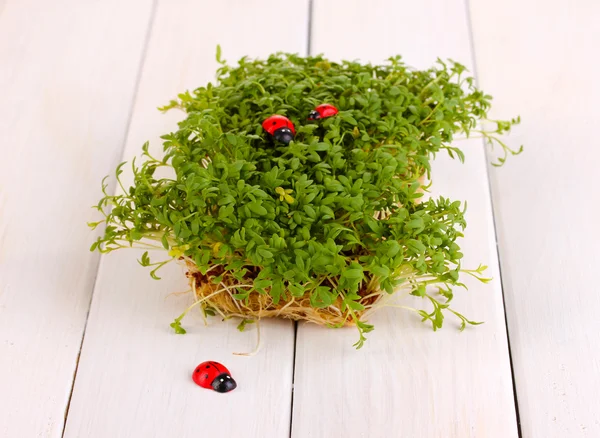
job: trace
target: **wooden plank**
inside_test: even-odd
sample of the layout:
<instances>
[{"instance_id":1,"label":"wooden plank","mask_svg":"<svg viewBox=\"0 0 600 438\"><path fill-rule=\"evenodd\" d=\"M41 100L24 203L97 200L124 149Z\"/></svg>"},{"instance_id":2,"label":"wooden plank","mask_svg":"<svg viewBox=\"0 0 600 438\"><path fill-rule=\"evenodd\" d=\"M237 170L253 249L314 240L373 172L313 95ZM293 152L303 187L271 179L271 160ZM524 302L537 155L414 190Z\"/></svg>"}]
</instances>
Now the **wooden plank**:
<instances>
[{"instance_id":1,"label":"wooden plank","mask_svg":"<svg viewBox=\"0 0 600 438\"><path fill-rule=\"evenodd\" d=\"M502 3L487 1L470 2L480 83L487 92L495 96L493 117L521 114L523 122L508 141L511 146L526 145L525 153L507 164L506 168L493 172L491 181L506 298L507 314L523 437L600 437L600 297L596 291L596 268L600 238L597 231L600 200L597 177L600 154L594 139L594 127L600 115L600 90L594 83L600 72L600 64L595 53L600 42L600 29L597 24L600 3L592 1L577 2L576 6L557 1L545 2L543 12L536 2L509 0Z\"/></svg>"},{"instance_id":2,"label":"wooden plank","mask_svg":"<svg viewBox=\"0 0 600 438\"><path fill-rule=\"evenodd\" d=\"M151 2L143 0L125 3L115 0L99 2L67 1L47 3L24 0L0 1L0 146L2 153L0 164L0 410L0 437L61 437L67 407L99 257L87 250L96 236L85 224L93 218L91 206L97 202L98 182L120 159L151 11Z\"/></svg>"},{"instance_id":3,"label":"wooden plank","mask_svg":"<svg viewBox=\"0 0 600 438\"><path fill-rule=\"evenodd\" d=\"M193 299L190 294L167 298L168 293L187 289L182 269L171 265L161 275L163 281L155 282L135 260L139 253L124 251L103 256L96 287L65 435L69 437L150 436L166 437L227 436L289 437L294 335L293 324L287 321L261 321L262 349L255 357L233 356L233 352L251 352L256 344L256 330L254 326L244 333L236 331L237 321L221 322L214 318L206 328L198 314L190 314L183 323L189 332L186 336L175 335L169 325ZM175 112L163 115L155 109L186 89L193 89L213 79L216 70L215 47L220 42L225 59L233 61L245 55L257 57L281 50L303 53L306 49L308 1L293 2L283 15L294 16L293 20L281 19L282 11L277 0L204 2L159 0L126 148L126 159L140 154L142 142L149 140L156 153L162 148L159 135L176 128L175 122L183 116ZM201 389L192 382L191 373L197 364L206 360L223 362L232 372L239 385L235 391L225 395Z\"/></svg>"},{"instance_id":4,"label":"wooden plank","mask_svg":"<svg viewBox=\"0 0 600 438\"><path fill-rule=\"evenodd\" d=\"M517 429L506 335L484 152L481 141L475 140L463 144L466 154L466 164L440 156L434 164L433 194L468 201L466 237L460 242L465 255L464 266L476 266L481 262L490 266L489 274L496 279L488 286L468 281L469 291L457 291L454 307L475 319L484 320L485 324L460 334L449 318L443 331L435 333L412 314L396 309L383 309L371 319L375 327L363 349L355 352L352 345L358 336L354 328L331 330L309 325L299 325L296 354L294 407L292 437L386 437L395 436L418 437L517 437ZM440 2L430 1L408 3L380 2L375 9L362 1L339 1L315 2L312 48L314 53L323 53L336 59L347 58L381 62L390 55L401 53L409 65L427 68L439 57L450 57L470 66L471 57L465 6L461 1ZM401 303L414 306L425 305L413 297L408 297Z\"/></svg>"}]
</instances>

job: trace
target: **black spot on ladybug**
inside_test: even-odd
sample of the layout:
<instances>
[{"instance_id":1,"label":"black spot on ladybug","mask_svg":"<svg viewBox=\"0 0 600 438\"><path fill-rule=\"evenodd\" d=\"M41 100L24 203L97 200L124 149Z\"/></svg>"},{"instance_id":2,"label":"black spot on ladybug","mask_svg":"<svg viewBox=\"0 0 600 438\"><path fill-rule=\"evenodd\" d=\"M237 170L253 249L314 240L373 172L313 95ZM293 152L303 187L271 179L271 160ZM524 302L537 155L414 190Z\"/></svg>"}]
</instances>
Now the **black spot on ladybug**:
<instances>
[{"instance_id":1,"label":"black spot on ladybug","mask_svg":"<svg viewBox=\"0 0 600 438\"><path fill-rule=\"evenodd\" d=\"M205 374L204 378L208 378L208 374Z\"/></svg>"},{"instance_id":2,"label":"black spot on ladybug","mask_svg":"<svg viewBox=\"0 0 600 438\"><path fill-rule=\"evenodd\" d=\"M197 373L201 372L201 368L200 370L199 368L194 371Z\"/></svg>"},{"instance_id":3,"label":"black spot on ladybug","mask_svg":"<svg viewBox=\"0 0 600 438\"><path fill-rule=\"evenodd\" d=\"M208 365L205 367L208 369L211 367Z\"/></svg>"},{"instance_id":4,"label":"black spot on ladybug","mask_svg":"<svg viewBox=\"0 0 600 438\"><path fill-rule=\"evenodd\" d=\"M272 125L276 125L276 123L278 122L274 121L273 120Z\"/></svg>"}]
</instances>

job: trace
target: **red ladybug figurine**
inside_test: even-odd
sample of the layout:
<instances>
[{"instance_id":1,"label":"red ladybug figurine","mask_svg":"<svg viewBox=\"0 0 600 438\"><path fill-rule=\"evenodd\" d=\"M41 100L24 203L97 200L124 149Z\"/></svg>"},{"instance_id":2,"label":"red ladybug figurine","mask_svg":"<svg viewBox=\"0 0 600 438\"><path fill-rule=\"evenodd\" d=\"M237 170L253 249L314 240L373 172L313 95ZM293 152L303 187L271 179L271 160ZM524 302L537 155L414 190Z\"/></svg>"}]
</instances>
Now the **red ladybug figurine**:
<instances>
[{"instance_id":1,"label":"red ladybug figurine","mask_svg":"<svg viewBox=\"0 0 600 438\"><path fill-rule=\"evenodd\" d=\"M287 118L283 116L279 115L272 115L263 122L262 125L263 129L270 134L277 140L282 142L288 145L293 139L295 135L295 129L293 123Z\"/></svg>"},{"instance_id":2,"label":"red ladybug figurine","mask_svg":"<svg viewBox=\"0 0 600 438\"><path fill-rule=\"evenodd\" d=\"M237 387L235 380L231 376L229 370L220 363L212 361L200 363L195 369L192 377L195 383L204 388L211 389L221 393L225 393L231 391Z\"/></svg>"},{"instance_id":3,"label":"red ladybug figurine","mask_svg":"<svg viewBox=\"0 0 600 438\"><path fill-rule=\"evenodd\" d=\"M330 104L322 104L317 106L314 110L309 113L308 120L316 120L333 116L338 114L338 109Z\"/></svg>"}]
</instances>

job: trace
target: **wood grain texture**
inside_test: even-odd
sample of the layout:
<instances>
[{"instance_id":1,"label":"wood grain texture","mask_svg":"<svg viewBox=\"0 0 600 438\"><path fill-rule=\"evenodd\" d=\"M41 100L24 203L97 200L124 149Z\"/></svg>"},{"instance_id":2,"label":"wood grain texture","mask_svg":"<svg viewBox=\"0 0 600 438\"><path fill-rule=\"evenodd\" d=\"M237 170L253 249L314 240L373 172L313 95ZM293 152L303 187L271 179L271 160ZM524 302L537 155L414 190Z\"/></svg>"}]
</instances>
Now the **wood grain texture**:
<instances>
[{"instance_id":1,"label":"wood grain texture","mask_svg":"<svg viewBox=\"0 0 600 438\"><path fill-rule=\"evenodd\" d=\"M45 2L0 0L0 238L0 437L60 437L98 262L98 256L87 251L96 236L85 224L94 217L90 206L97 202L100 179L114 167L120 157L151 10L151 1L123 2L112 0L100 2L80 1Z\"/></svg>"},{"instance_id":2,"label":"wood grain texture","mask_svg":"<svg viewBox=\"0 0 600 438\"><path fill-rule=\"evenodd\" d=\"M466 279L470 291L456 291L454 307L473 319L484 320L486 324L458 333L456 322L447 317L443 331L434 333L414 315L398 309L383 309L370 320L376 325L363 350L355 351L351 345L358 337L354 329L329 330L309 325L300 325L298 333L295 372L295 387L292 437L314 437L479 437L517 437L517 429L508 351L484 152L481 141L473 140L462 144L466 153L465 165L441 155L434 164L433 196L442 195L468 202L466 237L460 242L465 255L464 266L477 266L480 262L489 265L493 283L485 285ZM471 58L466 11L462 2L377 2L377 7L361 1L340 1L315 1L312 45L314 53L323 53L336 59L347 58L380 62L392 54L402 54L409 65L427 68L439 57L451 57L470 66ZM401 304L428 307L417 298L406 297Z\"/></svg>"},{"instance_id":3,"label":"wood grain texture","mask_svg":"<svg viewBox=\"0 0 600 438\"><path fill-rule=\"evenodd\" d=\"M525 152L502 169L492 172L492 184L515 376L523 437L600 437L600 296L597 292L597 267L600 238L598 232L600 193L597 174L600 155L595 135L600 113L600 89L596 83L600 68L596 54L600 41L600 4L595 1L566 2L548 1L541 10L537 2L509 0L501 3L486 0L470 2L480 85L495 97L493 118L522 115L523 122L509 139L510 146L525 144Z\"/></svg>"},{"instance_id":4,"label":"wood grain texture","mask_svg":"<svg viewBox=\"0 0 600 438\"><path fill-rule=\"evenodd\" d=\"M192 437L203 436L236 437L240 436L277 437L289 436L294 338L293 324L286 321L265 321L261 322L262 350L254 357L233 356L233 352L251 352L256 342L256 329L252 324L244 334L236 330L237 321L221 322L215 318L205 328L199 313L193 312L182 322L189 334L183 336L174 334L169 325L193 299L190 294L166 298L170 292L186 290L187 286L181 267L168 266L159 282L152 280L147 269L141 268L134 259L141 253L122 251L103 256L96 287L66 430L65 437ZM292 2L283 12L276 0L203 2L163 0L158 4L127 143L125 159L140 154L143 141L150 140L154 152L160 153L161 145L159 136L174 129L182 113L173 112L163 115L154 109L187 89L193 89L213 79L218 64L214 61L216 44L221 44L224 58L233 61L245 55L262 57L279 50L305 53L307 40L308 1ZM191 373L197 364L206 360L221 361L230 369L239 386L234 392L225 395L199 388L191 381ZM282 15L296 17L292 20L281 19Z\"/></svg>"}]
</instances>

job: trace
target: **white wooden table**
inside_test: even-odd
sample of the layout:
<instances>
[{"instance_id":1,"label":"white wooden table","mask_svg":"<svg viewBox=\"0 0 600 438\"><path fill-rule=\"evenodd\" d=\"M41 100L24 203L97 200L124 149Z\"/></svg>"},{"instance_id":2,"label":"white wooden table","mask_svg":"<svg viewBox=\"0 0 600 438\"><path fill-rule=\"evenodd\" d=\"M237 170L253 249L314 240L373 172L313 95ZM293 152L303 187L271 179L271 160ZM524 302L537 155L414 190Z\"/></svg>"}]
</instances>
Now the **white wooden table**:
<instances>
[{"instance_id":1,"label":"white wooden table","mask_svg":"<svg viewBox=\"0 0 600 438\"><path fill-rule=\"evenodd\" d=\"M383 437L600 437L600 296L595 276L600 258L598 161L599 85L600 5L597 1L471 0L373 1L343 0L211 0L58 0L0 0L0 438L43 437ZM468 142L465 165L441 157L435 164L434 193L469 201L467 234L462 244L468 264L487 263L495 280L489 285L470 283L469 291L456 295L457 306L487 323L459 334L451 325L434 334L411 314L387 308L373 318L376 327L362 351L351 348L357 333L351 329L332 330L284 321L262 321L262 350L252 358L231 355L255 347L255 328L239 334L234 322L203 325L199 318L187 322L188 336L174 336L168 325L192 299L189 295L168 296L187 287L180 268L170 267L160 283L152 280L129 251L102 256L87 251L96 234L84 225L96 216L90 207L99 197L99 181L122 160L138 155L145 140L160 149L159 135L174 129L179 114L162 115L154 109L179 93L214 79L214 51L218 42L229 61L284 51L377 62L398 53L412 66L427 67L438 57L453 58L469 66L483 89L495 97L492 115L503 119L520 113L524 121L507 140L511 146L526 145L526 152L500 169L493 168L480 140ZM227 395L201 390L190 381L190 373L197 363L209 359L225 362L234 372L240 388Z\"/></svg>"}]
</instances>

